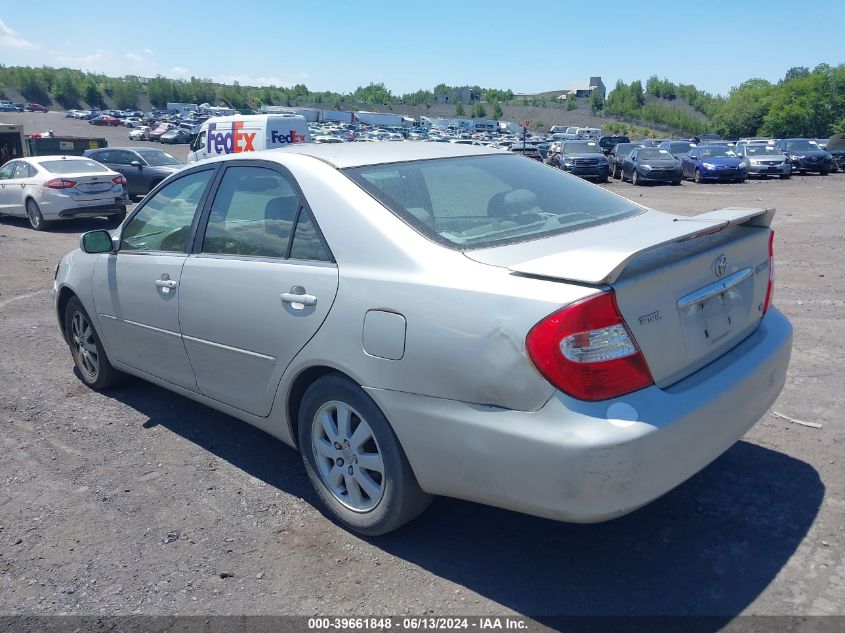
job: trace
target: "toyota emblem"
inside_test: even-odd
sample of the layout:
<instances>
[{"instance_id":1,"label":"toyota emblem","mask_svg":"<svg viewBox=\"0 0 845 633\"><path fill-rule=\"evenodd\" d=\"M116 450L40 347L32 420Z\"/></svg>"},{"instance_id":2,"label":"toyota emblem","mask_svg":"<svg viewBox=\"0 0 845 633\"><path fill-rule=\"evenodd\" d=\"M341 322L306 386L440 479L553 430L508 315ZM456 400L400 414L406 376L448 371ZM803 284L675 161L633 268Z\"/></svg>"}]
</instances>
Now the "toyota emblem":
<instances>
[{"instance_id":1,"label":"toyota emblem","mask_svg":"<svg viewBox=\"0 0 845 633\"><path fill-rule=\"evenodd\" d=\"M713 268L714 272L717 277L720 277L724 275L727 269L727 259L725 255L721 255L715 260Z\"/></svg>"}]
</instances>

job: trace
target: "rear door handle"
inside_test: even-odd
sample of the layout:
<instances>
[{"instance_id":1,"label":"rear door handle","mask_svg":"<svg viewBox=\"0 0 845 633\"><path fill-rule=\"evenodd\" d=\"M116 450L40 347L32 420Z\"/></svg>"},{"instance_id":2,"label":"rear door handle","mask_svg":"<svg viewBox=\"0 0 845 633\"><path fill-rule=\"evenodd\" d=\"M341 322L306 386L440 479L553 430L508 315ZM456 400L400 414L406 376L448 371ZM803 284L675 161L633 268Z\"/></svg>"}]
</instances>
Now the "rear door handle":
<instances>
[{"instance_id":1,"label":"rear door handle","mask_svg":"<svg viewBox=\"0 0 845 633\"><path fill-rule=\"evenodd\" d=\"M317 297L306 293L304 288L300 286L294 286L290 292L283 293L279 296L283 302L291 304L294 309L301 309L296 304L303 306L314 306L317 302Z\"/></svg>"},{"instance_id":2,"label":"rear door handle","mask_svg":"<svg viewBox=\"0 0 845 633\"><path fill-rule=\"evenodd\" d=\"M158 287L172 289L176 288L177 282L173 280L165 280L156 280L154 284Z\"/></svg>"}]
</instances>

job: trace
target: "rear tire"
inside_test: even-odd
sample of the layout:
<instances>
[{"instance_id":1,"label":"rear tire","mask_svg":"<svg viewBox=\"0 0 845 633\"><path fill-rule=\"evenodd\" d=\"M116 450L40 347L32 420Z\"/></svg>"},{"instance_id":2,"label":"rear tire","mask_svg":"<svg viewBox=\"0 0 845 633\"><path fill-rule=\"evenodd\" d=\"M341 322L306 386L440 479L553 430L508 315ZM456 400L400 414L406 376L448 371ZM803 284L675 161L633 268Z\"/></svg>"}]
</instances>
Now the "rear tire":
<instances>
[{"instance_id":1,"label":"rear tire","mask_svg":"<svg viewBox=\"0 0 845 633\"><path fill-rule=\"evenodd\" d=\"M831 172L828 170L822 170L819 172L821 176L826 176Z\"/></svg>"},{"instance_id":2,"label":"rear tire","mask_svg":"<svg viewBox=\"0 0 845 633\"><path fill-rule=\"evenodd\" d=\"M787 180L791 178L791 175L789 174L784 174L779 176L779 178L782 180Z\"/></svg>"},{"instance_id":3,"label":"rear tire","mask_svg":"<svg viewBox=\"0 0 845 633\"><path fill-rule=\"evenodd\" d=\"M613 178L618 180L621 179L622 175L621 168L617 166L614 166L613 174Z\"/></svg>"},{"instance_id":4,"label":"rear tire","mask_svg":"<svg viewBox=\"0 0 845 633\"><path fill-rule=\"evenodd\" d=\"M298 440L305 468L312 485L332 518L348 529L369 536L386 534L415 518L426 509L433 497L420 488L405 454L387 419L372 399L358 386L345 377L331 373L315 382L306 391L300 406L298 425Z\"/></svg>"},{"instance_id":5,"label":"rear tire","mask_svg":"<svg viewBox=\"0 0 845 633\"><path fill-rule=\"evenodd\" d=\"M44 220L43 216L37 203L32 199L28 199L26 202L26 213L31 227L37 231L44 231L49 227L50 223Z\"/></svg>"},{"instance_id":6,"label":"rear tire","mask_svg":"<svg viewBox=\"0 0 845 633\"><path fill-rule=\"evenodd\" d=\"M695 170L693 179L696 184L702 184L703 180L701 176L700 171L697 167Z\"/></svg>"},{"instance_id":7,"label":"rear tire","mask_svg":"<svg viewBox=\"0 0 845 633\"><path fill-rule=\"evenodd\" d=\"M82 379L85 384L95 390L104 390L117 384L124 378L125 374L113 368L107 356L97 332L87 313L78 298L73 297L68 301L65 311L64 318L65 332L72 357Z\"/></svg>"},{"instance_id":8,"label":"rear tire","mask_svg":"<svg viewBox=\"0 0 845 633\"><path fill-rule=\"evenodd\" d=\"M671 182L672 186L677 186L681 185L681 180L676 180Z\"/></svg>"}]
</instances>

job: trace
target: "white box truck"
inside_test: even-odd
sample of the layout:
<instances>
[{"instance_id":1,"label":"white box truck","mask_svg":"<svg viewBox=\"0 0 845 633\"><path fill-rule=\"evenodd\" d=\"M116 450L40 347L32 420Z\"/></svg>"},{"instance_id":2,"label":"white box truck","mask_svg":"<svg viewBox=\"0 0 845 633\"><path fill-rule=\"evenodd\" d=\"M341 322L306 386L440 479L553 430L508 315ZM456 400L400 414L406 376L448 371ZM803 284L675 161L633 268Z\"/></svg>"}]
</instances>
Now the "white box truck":
<instances>
[{"instance_id":1,"label":"white box truck","mask_svg":"<svg viewBox=\"0 0 845 633\"><path fill-rule=\"evenodd\" d=\"M191 145L191 151L188 157L189 163L225 154L246 152L283 147L293 144L309 142L311 140L307 123L303 116L282 114L266 114L264 115L241 115L222 117L212 117L203 123L199 133Z\"/></svg>"}]
</instances>

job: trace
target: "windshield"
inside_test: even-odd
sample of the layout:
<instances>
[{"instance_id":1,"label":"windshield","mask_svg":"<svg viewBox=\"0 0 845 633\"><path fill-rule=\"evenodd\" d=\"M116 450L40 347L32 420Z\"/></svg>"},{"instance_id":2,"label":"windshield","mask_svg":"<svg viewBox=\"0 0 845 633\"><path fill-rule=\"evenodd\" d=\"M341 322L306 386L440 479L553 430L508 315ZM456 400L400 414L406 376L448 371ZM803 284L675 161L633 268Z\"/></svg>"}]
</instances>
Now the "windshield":
<instances>
[{"instance_id":1,"label":"windshield","mask_svg":"<svg viewBox=\"0 0 845 633\"><path fill-rule=\"evenodd\" d=\"M760 145L749 145L751 144L745 146L745 153L750 156L755 155L770 155L779 154L780 152L772 146Z\"/></svg>"},{"instance_id":2,"label":"windshield","mask_svg":"<svg viewBox=\"0 0 845 633\"><path fill-rule=\"evenodd\" d=\"M567 142L562 145L562 153L601 153L601 150L598 144L594 142Z\"/></svg>"},{"instance_id":3,"label":"windshield","mask_svg":"<svg viewBox=\"0 0 845 633\"><path fill-rule=\"evenodd\" d=\"M182 163L172 155L162 150L143 149L136 152L151 166L180 166Z\"/></svg>"},{"instance_id":4,"label":"windshield","mask_svg":"<svg viewBox=\"0 0 845 633\"><path fill-rule=\"evenodd\" d=\"M736 154L730 149L724 146L710 145L712 146L700 146L700 154L702 158L727 157L736 157Z\"/></svg>"},{"instance_id":5,"label":"windshield","mask_svg":"<svg viewBox=\"0 0 845 633\"><path fill-rule=\"evenodd\" d=\"M692 143L686 142L677 142L669 144L669 151L674 154L687 153L692 147L696 146Z\"/></svg>"},{"instance_id":6,"label":"windshield","mask_svg":"<svg viewBox=\"0 0 845 633\"><path fill-rule=\"evenodd\" d=\"M638 144L634 143L620 143L615 147L613 151L619 156L626 155L639 146Z\"/></svg>"},{"instance_id":7,"label":"windshield","mask_svg":"<svg viewBox=\"0 0 845 633\"><path fill-rule=\"evenodd\" d=\"M427 160L368 166L346 169L344 173L398 216L429 238L454 248L465 249L488 247L511 242L536 239L622 218L640 212L634 204L563 172L517 156L494 155Z\"/></svg>"},{"instance_id":8,"label":"windshield","mask_svg":"<svg viewBox=\"0 0 845 633\"><path fill-rule=\"evenodd\" d=\"M667 150L655 148L644 148L639 151L637 156L641 160L649 160L660 159L664 160L673 158Z\"/></svg>"},{"instance_id":9,"label":"windshield","mask_svg":"<svg viewBox=\"0 0 845 633\"><path fill-rule=\"evenodd\" d=\"M816 150L820 149L818 145L815 141L811 141L806 139L796 139L798 140L787 141L786 145L788 151L803 150Z\"/></svg>"},{"instance_id":10,"label":"windshield","mask_svg":"<svg viewBox=\"0 0 845 633\"><path fill-rule=\"evenodd\" d=\"M75 174L87 172L105 172L109 171L106 167L99 163L92 160L74 159L63 159L59 160L46 161L39 163L43 168L55 174Z\"/></svg>"}]
</instances>

